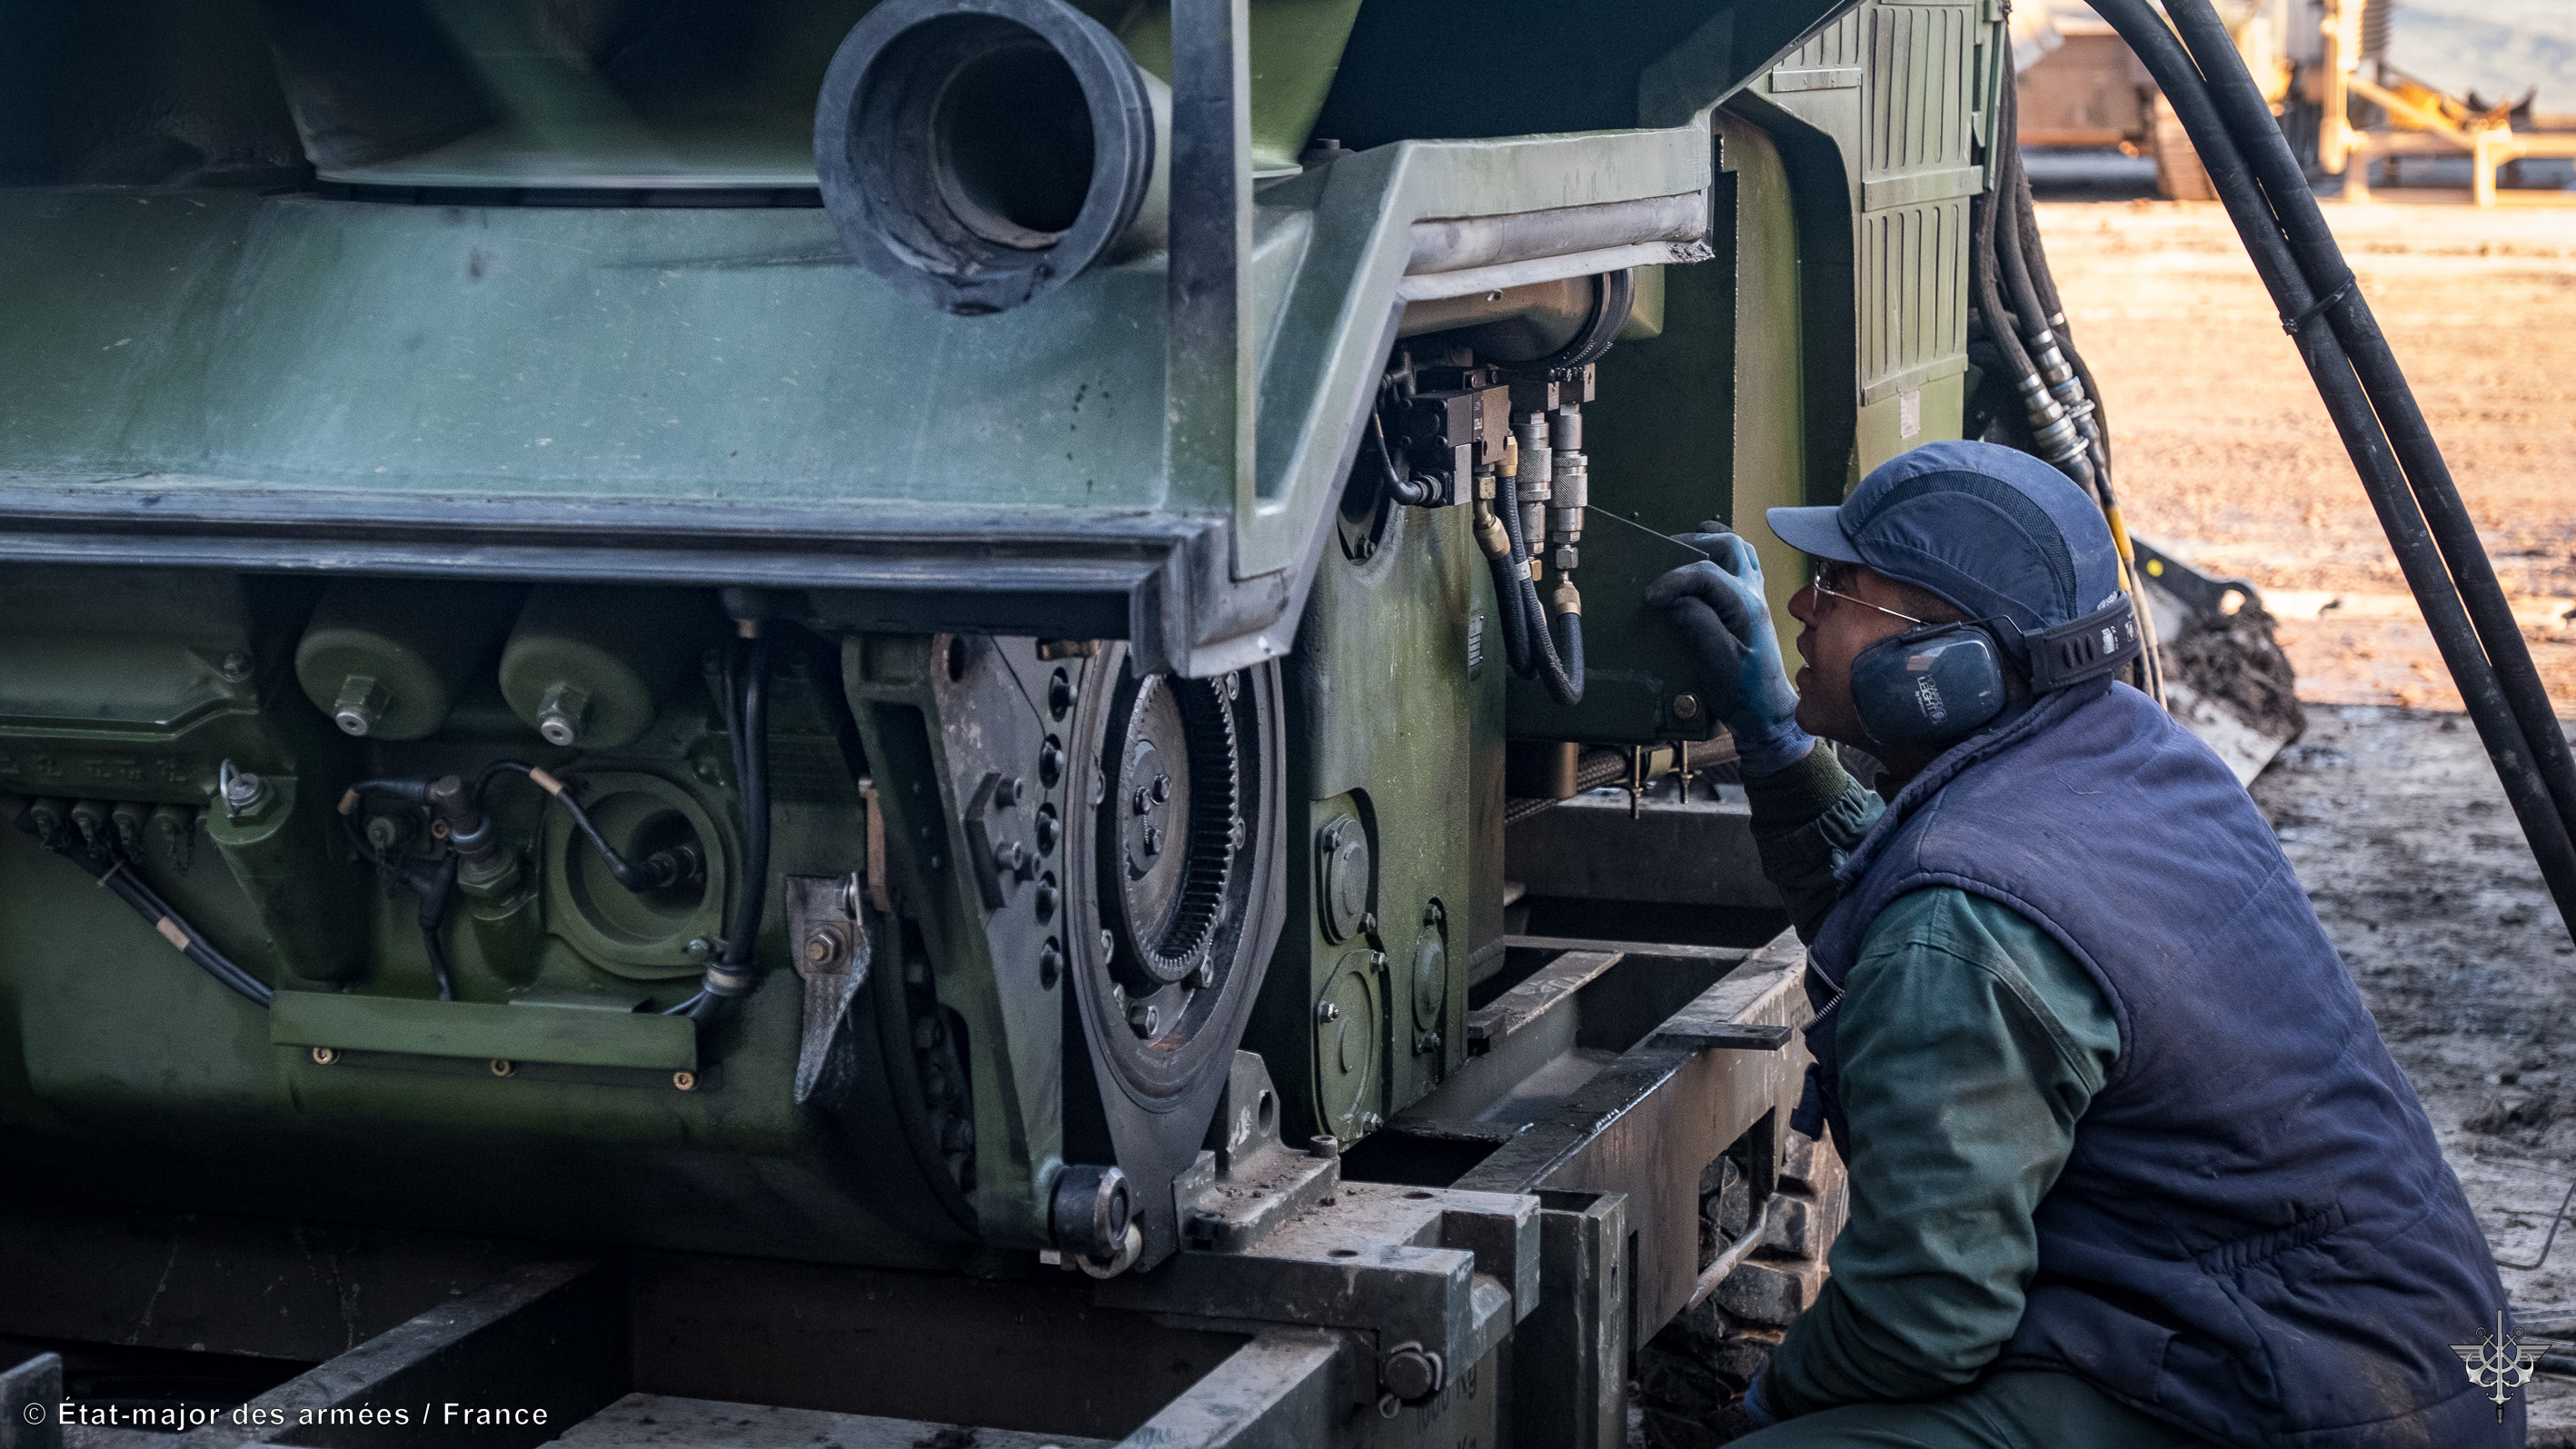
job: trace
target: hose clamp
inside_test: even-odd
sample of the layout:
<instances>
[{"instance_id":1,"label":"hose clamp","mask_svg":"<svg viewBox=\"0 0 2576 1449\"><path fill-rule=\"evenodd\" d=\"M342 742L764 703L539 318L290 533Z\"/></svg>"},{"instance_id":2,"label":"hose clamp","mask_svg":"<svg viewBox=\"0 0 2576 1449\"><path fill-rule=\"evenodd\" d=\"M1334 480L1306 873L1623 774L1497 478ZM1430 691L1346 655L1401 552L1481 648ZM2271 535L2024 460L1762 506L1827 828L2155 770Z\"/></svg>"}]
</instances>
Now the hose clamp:
<instances>
[{"instance_id":1,"label":"hose clamp","mask_svg":"<svg viewBox=\"0 0 2576 1449\"><path fill-rule=\"evenodd\" d=\"M2342 302L2353 293L2358 284L2358 276L2348 278L2342 285L2327 295L2316 300L2308 307L2294 316L2284 315L2281 320L2285 333L2296 339L2310 323Z\"/></svg>"}]
</instances>

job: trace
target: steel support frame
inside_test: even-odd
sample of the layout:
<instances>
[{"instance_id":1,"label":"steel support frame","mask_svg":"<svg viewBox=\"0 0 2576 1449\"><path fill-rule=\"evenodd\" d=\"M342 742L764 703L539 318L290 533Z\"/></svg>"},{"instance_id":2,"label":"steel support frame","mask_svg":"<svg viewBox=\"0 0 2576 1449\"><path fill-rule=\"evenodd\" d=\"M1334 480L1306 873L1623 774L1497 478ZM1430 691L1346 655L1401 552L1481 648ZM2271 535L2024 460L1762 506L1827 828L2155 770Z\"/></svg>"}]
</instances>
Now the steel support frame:
<instances>
[{"instance_id":1,"label":"steel support frame","mask_svg":"<svg viewBox=\"0 0 2576 1449\"><path fill-rule=\"evenodd\" d=\"M1800 950L1786 936L1747 958L1537 1121L1511 1134L1452 1188L1346 1181L1338 1158L1292 1149L1232 1106L1269 1089L1257 1057L1240 1057L1219 1122L1233 1124L1174 1190L1191 1247L1155 1271L1089 1285L1074 1274L1003 1283L678 1254L574 1256L550 1248L18 1201L0 1202L0 1275L38 1291L0 1309L0 1336L324 1360L249 1402L251 1412L178 1435L183 1449L534 1448L632 1390L1074 1434L1117 1435L1138 1448L1495 1443L1614 1447L1625 1439L1627 1355L1685 1304L1697 1275L1698 1179L1707 1161L1787 1108L1803 1061L1786 1029L1804 1019ZM0 1373L11 1407L61 1396L61 1363L46 1356ZM440 1421L448 1403L546 1409L546 1423L465 1429ZM172 1436L84 1427L85 1449L148 1449ZM942 1373L964 1345L1006 1374ZM409 1423L355 1422L361 1408L408 1408ZM59 1449L42 1426L6 1449ZM1151 1361L1167 1378L1121 1377L1114 1366Z\"/></svg>"}]
</instances>

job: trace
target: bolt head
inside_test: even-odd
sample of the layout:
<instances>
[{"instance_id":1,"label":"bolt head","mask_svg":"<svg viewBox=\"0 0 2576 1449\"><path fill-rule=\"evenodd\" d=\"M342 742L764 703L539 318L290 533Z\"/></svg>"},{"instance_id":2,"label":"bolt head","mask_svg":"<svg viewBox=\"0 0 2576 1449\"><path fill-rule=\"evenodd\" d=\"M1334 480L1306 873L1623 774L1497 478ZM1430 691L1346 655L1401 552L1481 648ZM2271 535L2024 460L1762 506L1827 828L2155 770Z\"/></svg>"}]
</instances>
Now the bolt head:
<instances>
[{"instance_id":1,"label":"bolt head","mask_svg":"<svg viewBox=\"0 0 2576 1449\"><path fill-rule=\"evenodd\" d=\"M1156 803L1165 803L1170 797L1170 781L1168 776L1157 774L1150 787L1150 797Z\"/></svg>"},{"instance_id":2,"label":"bolt head","mask_svg":"<svg viewBox=\"0 0 2576 1449\"><path fill-rule=\"evenodd\" d=\"M1317 1015L1319 1022L1330 1023L1338 1020L1341 1014L1337 1003L1328 1000L1318 1004Z\"/></svg>"},{"instance_id":3,"label":"bolt head","mask_svg":"<svg viewBox=\"0 0 2576 1449\"><path fill-rule=\"evenodd\" d=\"M539 733L550 744L559 747L568 747L576 743L577 733L573 720L561 713L550 713L540 718Z\"/></svg>"},{"instance_id":4,"label":"bolt head","mask_svg":"<svg viewBox=\"0 0 2576 1449\"><path fill-rule=\"evenodd\" d=\"M250 655L243 651L232 651L225 654L217 667L221 677L230 682L239 683L247 681L253 673L253 661Z\"/></svg>"},{"instance_id":5,"label":"bolt head","mask_svg":"<svg viewBox=\"0 0 2576 1449\"><path fill-rule=\"evenodd\" d=\"M1694 694L1682 693L1674 698L1671 706L1674 717L1680 720L1690 720L1699 716L1700 702Z\"/></svg>"}]
</instances>

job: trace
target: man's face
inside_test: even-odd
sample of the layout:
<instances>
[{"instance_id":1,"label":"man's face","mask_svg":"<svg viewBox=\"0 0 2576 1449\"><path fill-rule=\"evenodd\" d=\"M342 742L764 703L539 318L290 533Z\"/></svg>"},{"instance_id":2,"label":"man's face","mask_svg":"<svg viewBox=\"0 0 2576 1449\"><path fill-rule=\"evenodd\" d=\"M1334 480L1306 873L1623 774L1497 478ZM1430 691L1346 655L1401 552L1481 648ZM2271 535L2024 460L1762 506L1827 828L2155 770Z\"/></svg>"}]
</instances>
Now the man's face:
<instances>
[{"instance_id":1,"label":"man's face","mask_svg":"<svg viewBox=\"0 0 2576 1449\"><path fill-rule=\"evenodd\" d=\"M1800 698L1795 721L1809 733L1864 748L1871 746L1857 715L1851 688L1851 665L1859 654L1874 644L1915 626L1903 614L1892 582L1864 566L1824 562L1815 581L1797 591L1789 602L1789 612L1804 626L1795 642L1804 664L1792 680Z\"/></svg>"}]
</instances>

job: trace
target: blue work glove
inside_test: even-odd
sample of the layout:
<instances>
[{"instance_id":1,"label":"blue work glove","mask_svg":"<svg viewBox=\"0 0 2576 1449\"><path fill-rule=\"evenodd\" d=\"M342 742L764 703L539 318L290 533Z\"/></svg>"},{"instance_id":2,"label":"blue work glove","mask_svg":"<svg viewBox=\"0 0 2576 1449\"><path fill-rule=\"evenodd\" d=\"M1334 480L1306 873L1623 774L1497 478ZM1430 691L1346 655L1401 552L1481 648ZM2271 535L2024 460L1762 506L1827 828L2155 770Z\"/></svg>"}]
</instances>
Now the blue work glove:
<instances>
[{"instance_id":1,"label":"blue work glove","mask_svg":"<svg viewBox=\"0 0 2576 1449\"><path fill-rule=\"evenodd\" d=\"M1741 1406L1755 1428L1760 1429L1771 1427L1780 1422L1777 1416L1769 1409L1762 1396L1764 1372L1758 1372L1747 1387L1741 1401Z\"/></svg>"},{"instance_id":2,"label":"blue work glove","mask_svg":"<svg viewBox=\"0 0 2576 1449\"><path fill-rule=\"evenodd\" d=\"M1645 602L1668 612L1692 645L1702 684L1718 717L1732 733L1745 776L1772 775L1805 757L1814 741L1794 720L1798 699L1783 668L1757 556L1750 543L1716 525L1703 525L1704 532L1680 536L1680 541L1711 555L1711 560L1674 568L1647 587Z\"/></svg>"}]
</instances>

